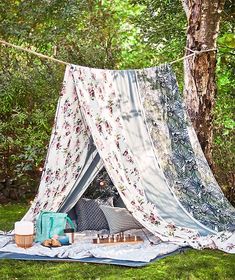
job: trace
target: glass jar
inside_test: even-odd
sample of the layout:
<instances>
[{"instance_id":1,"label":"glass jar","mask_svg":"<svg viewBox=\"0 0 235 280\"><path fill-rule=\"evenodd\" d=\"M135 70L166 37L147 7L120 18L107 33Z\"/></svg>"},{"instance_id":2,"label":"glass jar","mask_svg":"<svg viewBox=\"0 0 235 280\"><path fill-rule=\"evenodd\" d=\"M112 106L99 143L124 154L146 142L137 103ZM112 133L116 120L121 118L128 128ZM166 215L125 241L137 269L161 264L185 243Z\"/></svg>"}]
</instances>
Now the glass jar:
<instances>
[{"instance_id":1,"label":"glass jar","mask_svg":"<svg viewBox=\"0 0 235 280\"><path fill-rule=\"evenodd\" d=\"M64 232L65 235L68 236L69 240L69 243L72 244L74 243L74 229L70 228L71 229L65 229Z\"/></svg>"}]
</instances>

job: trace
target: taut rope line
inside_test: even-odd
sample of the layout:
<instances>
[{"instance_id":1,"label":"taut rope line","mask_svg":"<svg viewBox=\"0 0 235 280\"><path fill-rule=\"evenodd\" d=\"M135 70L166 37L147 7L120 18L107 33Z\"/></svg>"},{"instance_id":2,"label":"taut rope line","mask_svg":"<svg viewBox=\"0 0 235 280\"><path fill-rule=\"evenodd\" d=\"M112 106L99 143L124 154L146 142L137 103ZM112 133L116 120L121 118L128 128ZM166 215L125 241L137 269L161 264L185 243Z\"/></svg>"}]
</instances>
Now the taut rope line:
<instances>
[{"instance_id":1,"label":"taut rope line","mask_svg":"<svg viewBox=\"0 0 235 280\"><path fill-rule=\"evenodd\" d=\"M67 65L71 64L70 63L57 59L54 58L37 52L31 50L26 48L23 48L23 47L12 44L3 40L0 40L0 42L1 44L9 46L14 48L17 49L28 52L29 53L33 54L40 57L51 60L55 62Z\"/></svg>"},{"instance_id":2,"label":"taut rope line","mask_svg":"<svg viewBox=\"0 0 235 280\"><path fill-rule=\"evenodd\" d=\"M67 62L54 58L53 57L42 54L20 46L15 45L0 39L0 43L3 45L4 45L15 48L16 49L30 53L42 58L48 59L53 61L59 63L66 65L70 65L72 63ZM191 50L189 51L193 52L193 53L178 59L168 63L169 64L173 64L190 57L193 56L203 53L208 52L216 51L218 50L214 48L212 49L208 49L199 51L195 51Z\"/></svg>"}]
</instances>

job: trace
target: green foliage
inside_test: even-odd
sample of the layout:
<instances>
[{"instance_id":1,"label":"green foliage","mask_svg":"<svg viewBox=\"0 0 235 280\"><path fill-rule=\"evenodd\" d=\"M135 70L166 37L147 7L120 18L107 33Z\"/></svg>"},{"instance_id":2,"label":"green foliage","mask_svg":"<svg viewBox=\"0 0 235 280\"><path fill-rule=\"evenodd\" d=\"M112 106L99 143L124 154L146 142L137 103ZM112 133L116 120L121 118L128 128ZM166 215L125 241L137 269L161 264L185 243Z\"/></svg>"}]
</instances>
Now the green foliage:
<instances>
[{"instance_id":1,"label":"green foliage","mask_svg":"<svg viewBox=\"0 0 235 280\"><path fill-rule=\"evenodd\" d=\"M230 201L235 202L235 176L234 172L235 168L235 136L234 132L235 126L234 114L235 106L235 96L234 92L235 84L234 72L235 66L234 54L232 52L231 47L234 43L234 35L225 32L221 36L218 41L220 48L221 55L219 56L217 68L217 75L218 95L216 99L216 104L214 112L214 141L213 156L216 167L216 176L227 197ZM225 30L229 32L229 29Z\"/></svg>"},{"instance_id":2,"label":"green foliage","mask_svg":"<svg viewBox=\"0 0 235 280\"><path fill-rule=\"evenodd\" d=\"M219 45L220 44L222 48L228 49L231 48L231 49L235 48L235 34L227 33L223 34L218 40Z\"/></svg>"},{"instance_id":3,"label":"green foliage","mask_svg":"<svg viewBox=\"0 0 235 280\"><path fill-rule=\"evenodd\" d=\"M1 65L2 72L0 77L2 86L0 92L0 113L1 117L0 128L0 143L1 159L0 163L1 167L0 176L1 181L0 190L12 199L23 199L31 196L38 181L40 173L38 169L43 163L48 143L55 112L55 108L62 77L62 71L58 69L53 75L51 74L57 68L44 64L36 59L29 61L22 53L20 56L12 51L9 54L6 49L1 49L1 54L2 58ZM18 189L18 193L24 196L16 195L17 185L21 185ZM9 189L9 194L6 190Z\"/></svg>"},{"instance_id":4,"label":"green foliage","mask_svg":"<svg viewBox=\"0 0 235 280\"><path fill-rule=\"evenodd\" d=\"M235 44L234 27L234 16L232 12L232 1L228 0L225 4L218 41L219 53L218 52L217 75L217 79L218 93L216 99L216 104L214 112L214 137L213 158L215 162L215 175L227 197L234 205L235 201L235 172L234 174L235 166L235 135L234 131L235 125L234 115L235 107L235 91L234 93L235 83L234 73L235 65L235 57L234 48Z\"/></svg>"}]
</instances>

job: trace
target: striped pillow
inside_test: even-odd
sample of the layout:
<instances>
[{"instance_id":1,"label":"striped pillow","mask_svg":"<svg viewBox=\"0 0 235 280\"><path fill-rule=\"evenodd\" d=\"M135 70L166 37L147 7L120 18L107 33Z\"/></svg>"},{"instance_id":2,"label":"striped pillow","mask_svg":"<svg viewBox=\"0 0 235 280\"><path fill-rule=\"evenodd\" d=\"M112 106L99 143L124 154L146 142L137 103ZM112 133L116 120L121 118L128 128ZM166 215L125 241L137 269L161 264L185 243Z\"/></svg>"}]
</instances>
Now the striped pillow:
<instances>
[{"instance_id":1,"label":"striped pillow","mask_svg":"<svg viewBox=\"0 0 235 280\"><path fill-rule=\"evenodd\" d=\"M75 206L75 209L77 217L77 231L92 230L96 230L109 229L108 224L108 223L103 212L102 212L100 208L100 203L102 203L98 200L88 199L83 198L79 200Z\"/></svg>"},{"instance_id":2,"label":"striped pillow","mask_svg":"<svg viewBox=\"0 0 235 280\"><path fill-rule=\"evenodd\" d=\"M124 208L112 207L104 205L100 205L100 208L103 212L105 216L109 226L110 232L110 234L113 234L131 229L136 229L144 227L129 213L127 209Z\"/></svg>"}]
</instances>

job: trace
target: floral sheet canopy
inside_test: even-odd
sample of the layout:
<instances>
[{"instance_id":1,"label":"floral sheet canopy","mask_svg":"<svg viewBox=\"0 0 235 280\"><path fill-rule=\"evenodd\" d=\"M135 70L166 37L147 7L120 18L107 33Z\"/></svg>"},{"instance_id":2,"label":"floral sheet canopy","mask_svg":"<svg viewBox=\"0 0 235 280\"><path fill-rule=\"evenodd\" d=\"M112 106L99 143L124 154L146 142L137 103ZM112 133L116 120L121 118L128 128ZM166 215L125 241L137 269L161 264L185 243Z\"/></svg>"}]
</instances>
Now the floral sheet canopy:
<instances>
[{"instance_id":1,"label":"floral sheet canopy","mask_svg":"<svg viewBox=\"0 0 235 280\"><path fill-rule=\"evenodd\" d=\"M44 169L38 193L32 205L24 219L33 220L40 210L44 209L54 211L66 211L70 210L89 185L100 169L104 166L128 209L139 222L146 228L164 241L170 241L196 248L209 247L235 253L235 210L223 195L208 165L188 117L180 94L177 85L176 78L169 65L139 70L103 70L71 65L66 68L62 91L58 104L55 121Z\"/></svg>"}]
</instances>

